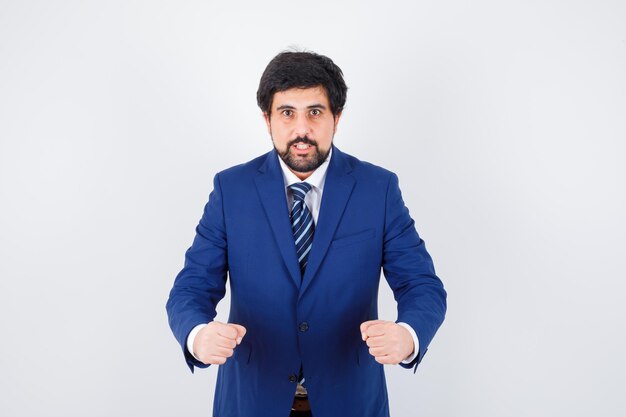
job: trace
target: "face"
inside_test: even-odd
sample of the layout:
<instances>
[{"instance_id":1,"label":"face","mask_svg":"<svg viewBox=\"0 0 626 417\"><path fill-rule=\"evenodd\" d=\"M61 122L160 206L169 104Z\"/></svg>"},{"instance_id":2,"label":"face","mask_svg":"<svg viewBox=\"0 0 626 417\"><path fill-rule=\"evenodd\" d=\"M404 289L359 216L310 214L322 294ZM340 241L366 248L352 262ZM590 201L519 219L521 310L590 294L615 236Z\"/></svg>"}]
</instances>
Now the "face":
<instances>
[{"instance_id":1,"label":"face","mask_svg":"<svg viewBox=\"0 0 626 417\"><path fill-rule=\"evenodd\" d=\"M333 117L326 92L323 87L314 87L310 88L294 88L280 92L274 93L270 116L264 112L264 117L275 148L281 158L294 174L302 180L306 178L325 161L330 150L340 115Z\"/></svg>"}]
</instances>

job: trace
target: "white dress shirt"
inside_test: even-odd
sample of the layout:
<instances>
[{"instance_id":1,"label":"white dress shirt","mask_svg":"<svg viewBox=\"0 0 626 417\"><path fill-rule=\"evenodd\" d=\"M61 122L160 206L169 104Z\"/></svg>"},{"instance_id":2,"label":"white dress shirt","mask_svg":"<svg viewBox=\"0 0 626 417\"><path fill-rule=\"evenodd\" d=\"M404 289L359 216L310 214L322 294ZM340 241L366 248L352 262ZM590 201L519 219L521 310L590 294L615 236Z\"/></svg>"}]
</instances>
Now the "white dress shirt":
<instances>
[{"instance_id":1,"label":"white dress shirt","mask_svg":"<svg viewBox=\"0 0 626 417\"><path fill-rule=\"evenodd\" d=\"M317 224L327 169L332 155L332 147L327 158L305 181L312 186L311 190L305 195L305 203L311 212L315 224ZM278 159L282 170L288 207L292 207L293 201L292 191L287 187L295 183L302 182L287 166L279 156ZM409 331L413 339L415 348L412 354L401 362L405 363L410 363L416 356L419 351L419 342L415 332L408 323L398 322L397 324L401 325ZM197 333L207 324L199 324L192 329L187 340L187 348L192 355L198 359L193 352L193 342Z\"/></svg>"}]
</instances>

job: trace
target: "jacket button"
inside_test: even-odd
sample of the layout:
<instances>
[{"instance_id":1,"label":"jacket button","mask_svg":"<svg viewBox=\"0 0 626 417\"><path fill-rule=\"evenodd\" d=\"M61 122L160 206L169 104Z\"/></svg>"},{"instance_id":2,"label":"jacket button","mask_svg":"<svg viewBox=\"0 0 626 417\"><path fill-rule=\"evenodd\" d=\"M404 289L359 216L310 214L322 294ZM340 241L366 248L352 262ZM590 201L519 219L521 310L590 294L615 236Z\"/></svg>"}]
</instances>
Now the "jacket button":
<instances>
[{"instance_id":1,"label":"jacket button","mask_svg":"<svg viewBox=\"0 0 626 417\"><path fill-rule=\"evenodd\" d=\"M289 376L289 381L293 383L297 382L297 376L294 374L293 374Z\"/></svg>"},{"instance_id":2,"label":"jacket button","mask_svg":"<svg viewBox=\"0 0 626 417\"><path fill-rule=\"evenodd\" d=\"M301 324L300 322L299 329L302 333L303 332L307 331L309 327L307 322L302 322Z\"/></svg>"}]
</instances>

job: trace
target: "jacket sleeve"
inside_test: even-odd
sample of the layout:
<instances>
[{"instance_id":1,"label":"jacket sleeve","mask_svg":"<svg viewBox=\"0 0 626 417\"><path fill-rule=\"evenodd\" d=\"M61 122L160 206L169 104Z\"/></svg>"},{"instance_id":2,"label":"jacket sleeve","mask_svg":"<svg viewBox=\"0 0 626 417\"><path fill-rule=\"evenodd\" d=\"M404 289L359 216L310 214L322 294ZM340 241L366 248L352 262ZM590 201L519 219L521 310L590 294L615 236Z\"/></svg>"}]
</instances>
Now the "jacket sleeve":
<instances>
[{"instance_id":1,"label":"jacket sleeve","mask_svg":"<svg viewBox=\"0 0 626 417\"><path fill-rule=\"evenodd\" d=\"M415 228L414 222L402 198L397 175L392 172L388 185L386 196L385 221L383 241L383 273L392 290L397 303L398 317L396 321L407 323L414 329L419 341L419 353L411 363L398 365L408 369L413 368L414 373L426 352L431 341L444 319L447 306L446 301L446 292L441 281L435 273L433 262Z\"/></svg>"},{"instance_id":2,"label":"jacket sleeve","mask_svg":"<svg viewBox=\"0 0 626 417\"><path fill-rule=\"evenodd\" d=\"M210 366L199 361L187 350L186 343L189 333L196 325L212 321L216 315L216 307L219 301L224 297L228 266L227 261L227 239L224 220L222 194L218 173L213 180L213 189L205 206L203 214L196 228L196 233L191 246L185 253L184 266L175 279L166 304L166 308L170 328L181 347L186 361L193 374L194 366L205 368Z\"/></svg>"}]
</instances>

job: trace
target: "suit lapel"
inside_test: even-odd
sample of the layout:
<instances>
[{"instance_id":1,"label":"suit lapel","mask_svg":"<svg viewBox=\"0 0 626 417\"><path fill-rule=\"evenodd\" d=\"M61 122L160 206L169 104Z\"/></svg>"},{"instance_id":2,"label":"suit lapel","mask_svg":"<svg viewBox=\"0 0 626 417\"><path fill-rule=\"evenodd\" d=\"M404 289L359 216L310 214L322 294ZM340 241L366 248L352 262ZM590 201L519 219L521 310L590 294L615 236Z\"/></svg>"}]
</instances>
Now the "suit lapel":
<instances>
[{"instance_id":1,"label":"suit lapel","mask_svg":"<svg viewBox=\"0 0 626 417\"><path fill-rule=\"evenodd\" d=\"M329 163L324 184L320 210L316 226L312 245L300 290L300 298L309 286L327 252L355 183L355 178L347 173L352 169L346 159L345 154L333 145L333 153Z\"/></svg>"},{"instance_id":2,"label":"suit lapel","mask_svg":"<svg viewBox=\"0 0 626 417\"><path fill-rule=\"evenodd\" d=\"M267 154L265 161L259 169L259 174L255 178L258 193L283 259L294 283L299 288L301 284L300 269L298 264L296 250L289 215L289 210L287 205L283 175L278 160L278 155L274 149Z\"/></svg>"},{"instance_id":3,"label":"suit lapel","mask_svg":"<svg viewBox=\"0 0 626 417\"><path fill-rule=\"evenodd\" d=\"M304 277L301 278L289 215L285 193L284 181L277 154L275 149L268 153L255 178L257 190L284 262L294 283L300 290L300 298L308 287L326 254L335 231L338 225L354 185L356 179L346 174L352 170L346 159L345 154L333 145L333 153L327 170L319 215Z\"/></svg>"}]
</instances>

